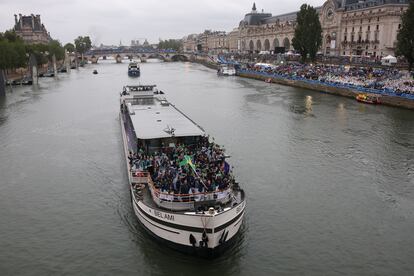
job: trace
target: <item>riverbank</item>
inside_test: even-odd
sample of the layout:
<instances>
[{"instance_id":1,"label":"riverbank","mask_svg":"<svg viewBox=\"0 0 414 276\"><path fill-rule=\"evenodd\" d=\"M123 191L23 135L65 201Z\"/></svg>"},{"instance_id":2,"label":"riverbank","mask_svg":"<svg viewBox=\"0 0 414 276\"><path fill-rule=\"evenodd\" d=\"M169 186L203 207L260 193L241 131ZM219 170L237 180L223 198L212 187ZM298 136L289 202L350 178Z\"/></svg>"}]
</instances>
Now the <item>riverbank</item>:
<instances>
[{"instance_id":1,"label":"riverbank","mask_svg":"<svg viewBox=\"0 0 414 276\"><path fill-rule=\"evenodd\" d=\"M253 79L267 81L278 84L308 89L325 93L342 96L355 99L356 96L361 93L366 93L352 88L325 84L316 81L308 80L294 80L281 77L270 74L263 72L258 72L246 70L238 70L237 74L238 76ZM414 100L400 96L394 95L368 93L369 94L380 95L381 104L409 109L414 110Z\"/></svg>"},{"instance_id":2,"label":"riverbank","mask_svg":"<svg viewBox=\"0 0 414 276\"><path fill-rule=\"evenodd\" d=\"M192 56L190 59L191 62L197 63L205 66L211 69L216 70L219 68L218 63L212 60L207 56Z\"/></svg>"}]
</instances>

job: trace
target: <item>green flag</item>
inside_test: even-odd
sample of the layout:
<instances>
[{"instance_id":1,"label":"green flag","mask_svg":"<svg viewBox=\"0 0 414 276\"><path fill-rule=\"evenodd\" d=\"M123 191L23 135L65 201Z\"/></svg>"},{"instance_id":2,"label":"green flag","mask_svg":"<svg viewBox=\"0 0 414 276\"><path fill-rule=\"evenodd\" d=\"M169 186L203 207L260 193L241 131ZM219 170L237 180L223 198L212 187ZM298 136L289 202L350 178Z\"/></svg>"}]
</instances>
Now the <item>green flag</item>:
<instances>
[{"instance_id":1,"label":"green flag","mask_svg":"<svg viewBox=\"0 0 414 276\"><path fill-rule=\"evenodd\" d=\"M185 154L183 161L182 160L179 164L180 168L182 166L188 165L194 170L195 170L195 166L192 162L192 160L190 156L186 155Z\"/></svg>"}]
</instances>

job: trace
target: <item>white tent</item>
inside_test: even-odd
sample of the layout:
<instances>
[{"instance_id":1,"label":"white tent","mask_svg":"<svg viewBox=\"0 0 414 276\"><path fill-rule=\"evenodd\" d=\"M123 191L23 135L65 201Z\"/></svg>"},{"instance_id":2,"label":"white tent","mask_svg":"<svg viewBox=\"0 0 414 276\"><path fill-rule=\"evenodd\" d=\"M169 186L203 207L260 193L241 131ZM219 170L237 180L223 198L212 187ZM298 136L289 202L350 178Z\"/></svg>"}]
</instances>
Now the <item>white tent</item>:
<instances>
[{"instance_id":1,"label":"white tent","mask_svg":"<svg viewBox=\"0 0 414 276\"><path fill-rule=\"evenodd\" d=\"M391 55L389 55L381 59L381 61L382 65L386 65L391 66L389 65L396 64L397 62L397 58Z\"/></svg>"}]
</instances>

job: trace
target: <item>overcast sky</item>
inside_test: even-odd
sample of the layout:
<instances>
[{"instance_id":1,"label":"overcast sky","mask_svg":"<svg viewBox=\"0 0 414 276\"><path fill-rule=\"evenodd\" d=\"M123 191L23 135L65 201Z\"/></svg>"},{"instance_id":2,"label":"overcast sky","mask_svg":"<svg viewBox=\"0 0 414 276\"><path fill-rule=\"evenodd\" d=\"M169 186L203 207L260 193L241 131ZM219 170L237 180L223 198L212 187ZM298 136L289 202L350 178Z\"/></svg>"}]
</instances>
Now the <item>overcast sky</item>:
<instances>
[{"instance_id":1,"label":"overcast sky","mask_svg":"<svg viewBox=\"0 0 414 276\"><path fill-rule=\"evenodd\" d=\"M245 14L251 10L253 1L247 0L151 0L145 1L141 0L0 0L0 33L14 26L14 14L30 15L32 13L41 15L41 20L54 39L59 39L62 43L73 42L74 38L80 35L89 35L96 46L101 43L118 45L121 39L123 45L130 45L131 39L139 39L142 43L145 37L152 43L158 42L158 39L181 38L186 35L194 33L200 33L206 29L229 31L236 27ZM314 6L321 6L325 0L262 0L256 2L257 9L277 15L298 10L301 4L305 2Z\"/></svg>"}]
</instances>

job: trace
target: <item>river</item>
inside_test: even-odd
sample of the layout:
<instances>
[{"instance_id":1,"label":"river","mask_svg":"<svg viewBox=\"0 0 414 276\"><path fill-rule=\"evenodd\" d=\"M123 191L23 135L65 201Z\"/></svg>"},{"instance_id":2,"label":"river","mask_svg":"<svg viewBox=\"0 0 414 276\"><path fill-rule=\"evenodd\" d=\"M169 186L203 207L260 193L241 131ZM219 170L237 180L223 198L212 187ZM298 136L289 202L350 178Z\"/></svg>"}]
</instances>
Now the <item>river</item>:
<instances>
[{"instance_id":1,"label":"river","mask_svg":"<svg viewBox=\"0 0 414 276\"><path fill-rule=\"evenodd\" d=\"M38 87L16 87L0 100L0 274L5 275L315 275L414 275L414 112L396 108L361 104L351 99L236 77L218 77L214 71L197 64L149 62L141 65L142 77L137 79L127 77L127 63L118 64L108 61L60 75L56 78L40 79ZM119 94L124 84L155 84L167 94L168 99L206 129L220 145L224 145L238 180L247 193L247 211L239 240L232 249L218 259L206 260L185 255L166 248L149 238L138 223L131 206L118 117ZM98 69L99 75L92 75L92 69Z\"/></svg>"}]
</instances>

